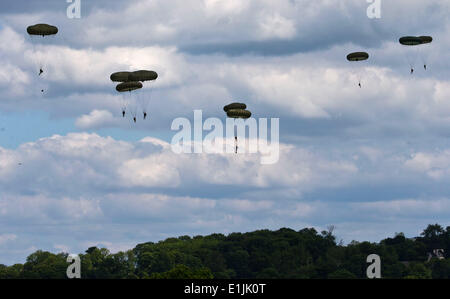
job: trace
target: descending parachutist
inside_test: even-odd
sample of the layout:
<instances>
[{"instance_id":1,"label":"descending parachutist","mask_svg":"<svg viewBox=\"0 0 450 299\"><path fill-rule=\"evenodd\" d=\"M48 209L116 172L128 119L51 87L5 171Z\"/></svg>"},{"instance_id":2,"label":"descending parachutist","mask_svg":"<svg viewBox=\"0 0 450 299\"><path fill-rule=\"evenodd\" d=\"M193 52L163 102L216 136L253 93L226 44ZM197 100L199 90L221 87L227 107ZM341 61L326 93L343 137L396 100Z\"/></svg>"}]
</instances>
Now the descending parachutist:
<instances>
[{"instance_id":1,"label":"descending parachutist","mask_svg":"<svg viewBox=\"0 0 450 299\"><path fill-rule=\"evenodd\" d=\"M126 113L124 109L122 112L123 118L124 118Z\"/></svg>"},{"instance_id":2,"label":"descending parachutist","mask_svg":"<svg viewBox=\"0 0 450 299\"><path fill-rule=\"evenodd\" d=\"M411 68L411 74L413 74L414 70L415 69Z\"/></svg>"},{"instance_id":3,"label":"descending parachutist","mask_svg":"<svg viewBox=\"0 0 450 299\"><path fill-rule=\"evenodd\" d=\"M147 115L146 111L145 113L144 111L144 121L146 119Z\"/></svg>"},{"instance_id":4,"label":"descending parachutist","mask_svg":"<svg viewBox=\"0 0 450 299\"><path fill-rule=\"evenodd\" d=\"M362 88L361 83L360 81L358 85L361 89Z\"/></svg>"},{"instance_id":5,"label":"descending parachutist","mask_svg":"<svg viewBox=\"0 0 450 299\"><path fill-rule=\"evenodd\" d=\"M40 68L39 75L40 77L41 75L44 71L41 69Z\"/></svg>"},{"instance_id":6,"label":"descending parachutist","mask_svg":"<svg viewBox=\"0 0 450 299\"><path fill-rule=\"evenodd\" d=\"M426 71L427 69L427 65L425 63L424 68Z\"/></svg>"},{"instance_id":7,"label":"descending parachutist","mask_svg":"<svg viewBox=\"0 0 450 299\"><path fill-rule=\"evenodd\" d=\"M133 118L133 119L135 123L137 122L136 117Z\"/></svg>"},{"instance_id":8,"label":"descending parachutist","mask_svg":"<svg viewBox=\"0 0 450 299\"><path fill-rule=\"evenodd\" d=\"M238 140L236 136L235 138L235 152L237 155L238 151Z\"/></svg>"}]
</instances>

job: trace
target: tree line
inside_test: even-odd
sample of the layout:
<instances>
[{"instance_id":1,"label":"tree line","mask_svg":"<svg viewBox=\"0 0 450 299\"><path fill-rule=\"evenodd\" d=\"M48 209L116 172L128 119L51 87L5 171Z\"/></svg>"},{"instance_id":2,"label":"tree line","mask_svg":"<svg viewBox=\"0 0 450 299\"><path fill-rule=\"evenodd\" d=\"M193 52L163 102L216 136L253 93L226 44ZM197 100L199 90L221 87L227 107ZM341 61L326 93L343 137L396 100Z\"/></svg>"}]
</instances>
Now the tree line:
<instances>
[{"instance_id":1,"label":"tree line","mask_svg":"<svg viewBox=\"0 0 450 299\"><path fill-rule=\"evenodd\" d=\"M385 239L377 243L353 241L347 245L337 242L331 226L328 231L317 232L314 228L307 228L297 231L285 227L276 231L262 230L247 233L215 234L204 236L169 238L163 241L143 243L128 251L113 254L106 248L91 247L79 255L81 263L81 275L83 279L361 279L366 278L367 263L366 258L371 254L378 254L381 259L381 273L383 278L400 279L441 279L450 278L450 225L445 229L439 224L429 225L417 238L406 238L403 233L397 233L394 237ZM53 254L49 252L38 250L26 258L26 263L9 266L0 265L0 279L67 279L66 272L69 265L67 261L68 253Z\"/></svg>"}]
</instances>

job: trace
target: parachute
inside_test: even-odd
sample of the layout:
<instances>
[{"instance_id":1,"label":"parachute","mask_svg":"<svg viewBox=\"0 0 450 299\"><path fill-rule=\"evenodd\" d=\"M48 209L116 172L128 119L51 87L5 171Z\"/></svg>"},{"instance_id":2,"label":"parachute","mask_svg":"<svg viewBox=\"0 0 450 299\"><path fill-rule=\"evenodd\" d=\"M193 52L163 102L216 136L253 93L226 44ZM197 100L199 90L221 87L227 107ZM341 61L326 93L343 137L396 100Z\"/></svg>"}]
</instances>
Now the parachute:
<instances>
[{"instance_id":1,"label":"parachute","mask_svg":"<svg viewBox=\"0 0 450 299\"><path fill-rule=\"evenodd\" d=\"M251 117L252 113L250 111L241 109L232 109L227 111L227 116L230 118L234 118L238 119L239 118L243 119L247 119Z\"/></svg>"},{"instance_id":2,"label":"parachute","mask_svg":"<svg viewBox=\"0 0 450 299\"><path fill-rule=\"evenodd\" d=\"M140 71L136 71L131 73L129 79L129 80L134 81L141 81L139 82L151 81L155 80L158 78L158 74L157 73L153 71L142 70Z\"/></svg>"},{"instance_id":3,"label":"parachute","mask_svg":"<svg viewBox=\"0 0 450 299\"><path fill-rule=\"evenodd\" d=\"M406 37L401 37L399 40L400 44L407 46L416 46L422 44L422 40L418 37L410 36L404 36Z\"/></svg>"},{"instance_id":4,"label":"parachute","mask_svg":"<svg viewBox=\"0 0 450 299\"><path fill-rule=\"evenodd\" d=\"M224 111L227 112L230 110L236 109L245 110L247 108L246 104L240 103L233 103L231 104L230 104L224 107Z\"/></svg>"},{"instance_id":5,"label":"parachute","mask_svg":"<svg viewBox=\"0 0 450 299\"><path fill-rule=\"evenodd\" d=\"M351 62L356 62L368 60L369 56L369 54L365 52L355 52L347 55L347 60ZM358 69L353 71L357 74L358 80L358 85L361 89L362 86L361 85L362 75L361 70Z\"/></svg>"},{"instance_id":6,"label":"parachute","mask_svg":"<svg viewBox=\"0 0 450 299\"><path fill-rule=\"evenodd\" d=\"M247 109L247 105L243 103L233 103L228 105L223 108L227 115L227 117L237 119L246 119L250 118L253 114L249 111L245 109ZM238 139L236 134L235 136L235 152L237 155L238 149Z\"/></svg>"},{"instance_id":7,"label":"parachute","mask_svg":"<svg viewBox=\"0 0 450 299\"><path fill-rule=\"evenodd\" d=\"M363 61L368 59L369 58L369 54L365 52L355 52L348 55L347 56L347 60L350 61Z\"/></svg>"},{"instance_id":8,"label":"parachute","mask_svg":"<svg viewBox=\"0 0 450 299\"><path fill-rule=\"evenodd\" d=\"M36 48L38 44L47 44L50 38L56 36L60 30L55 26L47 24L37 24L33 25L27 27L27 32L30 38L33 45L33 59L36 65L39 70L39 77L44 77L46 73L45 73L47 65L47 61L50 54L47 49L43 50L38 53ZM44 92L43 88L40 92Z\"/></svg>"},{"instance_id":9,"label":"parachute","mask_svg":"<svg viewBox=\"0 0 450 299\"><path fill-rule=\"evenodd\" d=\"M30 35L41 36L46 37L44 36L56 35L58 32L58 28L55 26L50 25L46 24L38 24L30 26L27 29L28 34Z\"/></svg>"},{"instance_id":10,"label":"parachute","mask_svg":"<svg viewBox=\"0 0 450 299\"><path fill-rule=\"evenodd\" d=\"M134 121L136 122L137 109L137 105L141 106L143 113L144 121L147 117L147 110L149 102L151 98L152 89L153 86L151 82L155 81L158 77L158 75L155 71L145 70L140 70L138 71L130 72L126 71L116 72L110 75L110 79L112 82L121 83L116 86L116 90L119 92L132 91L136 91L135 100L127 99L123 96L123 102L122 113L123 117L125 117L127 106L131 106L131 112L133 116ZM144 94L144 90L139 90L144 88L144 84L150 85L150 90L149 94Z\"/></svg>"},{"instance_id":11,"label":"parachute","mask_svg":"<svg viewBox=\"0 0 450 299\"><path fill-rule=\"evenodd\" d=\"M421 54L419 55L421 56L424 66L425 71L427 68L427 63L425 58L423 54L421 53L420 52L422 45L429 44L434 40L431 36L404 36L399 39L399 43L405 46L409 47L413 47L413 49L408 49L408 53L406 55L407 58L411 68L411 74L413 74L415 65L416 58L417 54Z\"/></svg>"},{"instance_id":12,"label":"parachute","mask_svg":"<svg viewBox=\"0 0 450 299\"><path fill-rule=\"evenodd\" d=\"M116 90L119 92L129 92L140 89L143 87L142 83L138 82L125 82L121 83L116 86Z\"/></svg>"}]
</instances>

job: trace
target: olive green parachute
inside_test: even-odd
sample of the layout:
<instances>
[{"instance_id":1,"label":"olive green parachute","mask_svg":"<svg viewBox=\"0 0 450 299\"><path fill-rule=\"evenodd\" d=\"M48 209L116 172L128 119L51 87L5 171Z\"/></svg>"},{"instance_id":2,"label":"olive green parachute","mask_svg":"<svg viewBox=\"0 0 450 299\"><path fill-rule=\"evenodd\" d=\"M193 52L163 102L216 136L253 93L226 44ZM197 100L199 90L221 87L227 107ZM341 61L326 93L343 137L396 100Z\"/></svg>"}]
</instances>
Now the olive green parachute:
<instances>
[{"instance_id":1,"label":"olive green parachute","mask_svg":"<svg viewBox=\"0 0 450 299\"><path fill-rule=\"evenodd\" d=\"M419 37L411 36L404 36L406 37L401 37L399 40L400 44L407 46L415 46L420 45L424 42Z\"/></svg>"},{"instance_id":2,"label":"olive green parachute","mask_svg":"<svg viewBox=\"0 0 450 299\"><path fill-rule=\"evenodd\" d=\"M347 57L346 57L348 61L353 62L365 61L368 60L369 56L370 55L366 52L355 52L348 54ZM358 85L361 89L362 87L361 82L363 75L364 69L358 68L356 68L356 65L353 65L354 69L353 68L353 73L355 73L358 78Z\"/></svg>"},{"instance_id":3,"label":"olive green parachute","mask_svg":"<svg viewBox=\"0 0 450 299\"><path fill-rule=\"evenodd\" d=\"M235 118L246 119L250 118L252 115L252 113L250 111L242 109L232 109L227 111L227 116L231 118Z\"/></svg>"},{"instance_id":4,"label":"olive green parachute","mask_svg":"<svg viewBox=\"0 0 450 299\"><path fill-rule=\"evenodd\" d=\"M136 82L130 81L132 82L125 82L121 83L116 86L116 90L119 92L130 92L136 90L141 89L143 86L141 82Z\"/></svg>"},{"instance_id":5,"label":"olive green parachute","mask_svg":"<svg viewBox=\"0 0 450 299\"><path fill-rule=\"evenodd\" d=\"M115 72L117 73L113 73L110 77L111 81L116 82L123 82L134 81L138 81L136 80L129 80L129 78L131 74L130 72Z\"/></svg>"},{"instance_id":6,"label":"olive green parachute","mask_svg":"<svg viewBox=\"0 0 450 299\"><path fill-rule=\"evenodd\" d=\"M417 37L422 41L422 44L427 44L432 42L433 40L434 39L430 36L421 36Z\"/></svg>"},{"instance_id":7,"label":"olive green parachute","mask_svg":"<svg viewBox=\"0 0 450 299\"><path fill-rule=\"evenodd\" d=\"M350 61L363 61L368 59L369 58L369 54L365 52L355 52L348 55L347 56L347 60Z\"/></svg>"},{"instance_id":8,"label":"olive green parachute","mask_svg":"<svg viewBox=\"0 0 450 299\"><path fill-rule=\"evenodd\" d=\"M158 74L156 72L152 71L144 70L139 70L141 71L136 71L131 73L129 79L131 81L142 81L140 82L151 81L156 80L158 78Z\"/></svg>"},{"instance_id":9,"label":"olive green parachute","mask_svg":"<svg viewBox=\"0 0 450 299\"><path fill-rule=\"evenodd\" d=\"M58 32L58 28L54 26L46 24L37 24L35 25L29 26L27 29L27 31L29 35L44 36L56 35Z\"/></svg>"},{"instance_id":10,"label":"olive green parachute","mask_svg":"<svg viewBox=\"0 0 450 299\"><path fill-rule=\"evenodd\" d=\"M407 46L418 46L422 45L429 44L432 42L433 38L430 36L404 36L399 39L400 44ZM415 50L405 55L410 65L411 74L415 73L414 72L416 59L417 56L420 56L423 63L424 69L427 70L427 60L423 53L422 52L421 47L413 47Z\"/></svg>"},{"instance_id":11,"label":"olive green parachute","mask_svg":"<svg viewBox=\"0 0 450 299\"><path fill-rule=\"evenodd\" d=\"M224 111L227 112L230 110L245 110L247 108L246 104L240 103L234 103L230 104L224 107Z\"/></svg>"}]
</instances>

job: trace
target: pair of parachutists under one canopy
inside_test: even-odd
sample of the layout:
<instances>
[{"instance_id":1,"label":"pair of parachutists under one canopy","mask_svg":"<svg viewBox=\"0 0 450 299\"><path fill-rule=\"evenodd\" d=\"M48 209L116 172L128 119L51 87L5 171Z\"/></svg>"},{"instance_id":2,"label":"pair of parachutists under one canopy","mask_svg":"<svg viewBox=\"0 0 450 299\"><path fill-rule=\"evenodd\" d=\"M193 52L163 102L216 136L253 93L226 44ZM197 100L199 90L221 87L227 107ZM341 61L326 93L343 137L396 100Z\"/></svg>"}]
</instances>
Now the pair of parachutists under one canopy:
<instances>
[{"instance_id":1,"label":"pair of parachutists under one canopy","mask_svg":"<svg viewBox=\"0 0 450 299\"><path fill-rule=\"evenodd\" d=\"M158 78L158 74L156 72L148 70L139 70L141 71L130 72L126 71L113 73L110 77L112 82L119 83L116 87L116 91L124 95L124 102L122 108L122 116L125 117L127 108L130 107L131 112L133 120L136 124L137 120L137 103L131 103L133 93L143 88L145 83L154 81ZM143 115L144 121L147 117L147 107L150 96L145 95L141 95L141 99L137 99L140 103L143 111ZM129 99L125 98L128 94Z\"/></svg>"},{"instance_id":2,"label":"pair of parachutists under one canopy","mask_svg":"<svg viewBox=\"0 0 450 299\"><path fill-rule=\"evenodd\" d=\"M399 44L409 47L416 47L427 44L430 44L434 39L430 36L404 36L399 39ZM358 62L365 61L369 59L369 54L366 52L355 52L347 55L347 60L351 62ZM411 68L411 74L413 74L415 61L410 55L410 53L407 53L407 58ZM424 59L424 69L427 70L427 65ZM359 78L359 82L358 84L361 88L361 78Z\"/></svg>"}]
</instances>

